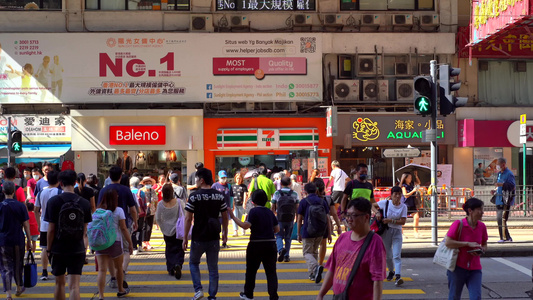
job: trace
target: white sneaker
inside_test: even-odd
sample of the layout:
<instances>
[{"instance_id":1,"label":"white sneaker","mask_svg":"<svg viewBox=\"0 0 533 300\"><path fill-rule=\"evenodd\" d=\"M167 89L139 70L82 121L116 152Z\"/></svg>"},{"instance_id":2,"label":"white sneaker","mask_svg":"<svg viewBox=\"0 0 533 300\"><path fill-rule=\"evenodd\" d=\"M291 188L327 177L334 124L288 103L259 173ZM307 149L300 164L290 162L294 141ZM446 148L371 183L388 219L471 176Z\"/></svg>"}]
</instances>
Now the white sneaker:
<instances>
[{"instance_id":1,"label":"white sneaker","mask_svg":"<svg viewBox=\"0 0 533 300\"><path fill-rule=\"evenodd\" d=\"M133 255L135 255L133 256L138 255L139 251L140 250L135 249L137 250L133 250Z\"/></svg>"},{"instance_id":2,"label":"white sneaker","mask_svg":"<svg viewBox=\"0 0 533 300\"><path fill-rule=\"evenodd\" d=\"M248 298L245 294L244 292L240 292L240 299L243 300L253 300L253 298Z\"/></svg>"},{"instance_id":3,"label":"white sneaker","mask_svg":"<svg viewBox=\"0 0 533 300\"><path fill-rule=\"evenodd\" d=\"M194 296L191 300L196 300L204 298L204 294L202 290L200 290L196 292Z\"/></svg>"}]
</instances>

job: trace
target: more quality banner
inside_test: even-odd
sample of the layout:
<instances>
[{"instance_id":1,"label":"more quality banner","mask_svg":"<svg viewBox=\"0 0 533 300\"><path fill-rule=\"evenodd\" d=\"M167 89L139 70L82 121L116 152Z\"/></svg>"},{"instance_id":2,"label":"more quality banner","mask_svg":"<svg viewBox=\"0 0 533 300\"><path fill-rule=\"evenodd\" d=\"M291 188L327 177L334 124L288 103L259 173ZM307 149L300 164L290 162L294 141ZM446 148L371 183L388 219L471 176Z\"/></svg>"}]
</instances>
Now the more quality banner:
<instances>
[{"instance_id":1,"label":"more quality banner","mask_svg":"<svg viewBox=\"0 0 533 300\"><path fill-rule=\"evenodd\" d=\"M7 33L0 36L0 103L133 103L157 102L162 103L199 102L322 101L322 55L320 34L267 33L243 34L135 33Z\"/></svg>"}]
</instances>

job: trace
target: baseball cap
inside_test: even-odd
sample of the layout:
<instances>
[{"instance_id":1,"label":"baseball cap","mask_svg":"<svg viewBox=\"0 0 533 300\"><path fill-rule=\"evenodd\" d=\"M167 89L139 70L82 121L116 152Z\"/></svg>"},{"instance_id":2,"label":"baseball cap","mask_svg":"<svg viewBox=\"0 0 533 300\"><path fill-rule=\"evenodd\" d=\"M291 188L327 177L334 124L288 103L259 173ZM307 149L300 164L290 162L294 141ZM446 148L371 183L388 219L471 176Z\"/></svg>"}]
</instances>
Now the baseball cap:
<instances>
[{"instance_id":1,"label":"baseball cap","mask_svg":"<svg viewBox=\"0 0 533 300\"><path fill-rule=\"evenodd\" d=\"M177 173L173 173L171 174L169 179L174 183L177 183L179 179L179 174Z\"/></svg>"},{"instance_id":2,"label":"baseball cap","mask_svg":"<svg viewBox=\"0 0 533 300\"><path fill-rule=\"evenodd\" d=\"M227 174L225 170L222 170L218 172L218 176L219 178L226 177L227 177Z\"/></svg>"}]
</instances>

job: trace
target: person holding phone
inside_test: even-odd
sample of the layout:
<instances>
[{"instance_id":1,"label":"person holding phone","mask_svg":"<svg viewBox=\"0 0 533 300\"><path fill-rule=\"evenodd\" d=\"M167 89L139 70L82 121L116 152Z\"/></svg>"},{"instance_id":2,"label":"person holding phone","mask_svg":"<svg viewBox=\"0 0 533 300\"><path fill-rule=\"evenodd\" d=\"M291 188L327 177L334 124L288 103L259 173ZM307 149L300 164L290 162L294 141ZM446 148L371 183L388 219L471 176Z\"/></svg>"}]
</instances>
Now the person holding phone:
<instances>
[{"instance_id":1,"label":"person holding phone","mask_svg":"<svg viewBox=\"0 0 533 300\"><path fill-rule=\"evenodd\" d=\"M458 248L459 252L455 269L453 272L447 271L449 291L449 300L460 300L462 291L465 284L467 285L470 300L481 299L482 275L482 269L480 257L487 249L487 244L488 236L485 224L481 221L483 214L484 202L476 198L469 198L462 207L467 215L464 219L455 221L451 226L447 234L446 245L449 248ZM459 227L462 221L462 228Z\"/></svg>"}]
</instances>

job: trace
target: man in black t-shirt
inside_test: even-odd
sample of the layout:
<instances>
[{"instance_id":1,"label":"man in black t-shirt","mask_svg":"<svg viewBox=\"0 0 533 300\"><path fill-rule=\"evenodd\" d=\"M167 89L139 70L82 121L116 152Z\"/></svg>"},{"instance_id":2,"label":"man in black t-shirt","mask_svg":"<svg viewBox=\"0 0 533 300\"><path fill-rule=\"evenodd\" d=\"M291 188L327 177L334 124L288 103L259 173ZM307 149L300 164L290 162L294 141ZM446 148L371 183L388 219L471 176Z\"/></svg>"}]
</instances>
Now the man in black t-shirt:
<instances>
[{"instance_id":1,"label":"man in black t-shirt","mask_svg":"<svg viewBox=\"0 0 533 300\"><path fill-rule=\"evenodd\" d=\"M91 209L89 201L80 197L74 193L74 186L76 182L76 173L72 170L67 170L59 173L58 177L63 193L50 198L47 204L44 218L49 224L47 238L47 254L51 260L52 268L52 273L55 277L56 282L54 294L54 299L65 299L65 272L68 271L69 277L69 289L70 297L76 299L80 299L80 278L85 260L85 245L83 239L83 233L86 232L87 224L92 221ZM76 200L83 213L83 228L78 241L71 238L58 238L60 214L63 204Z\"/></svg>"},{"instance_id":2,"label":"man in black t-shirt","mask_svg":"<svg viewBox=\"0 0 533 300\"><path fill-rule=\"evenodd\" d=\"M183 250L187 252L188 242L188 233L194 218L194 226L192 230L190 257L189 266L195 292L193 299L199 299L204 297L199 266L201 257L205 253L207 258L209 274L209 299L215 299L218 289L218 259L220 248L219 242L221 229L219 218L220 212L222 216L222 240L225 245L227 241L228 217L226 204L224 194L212 188L213 180L212 174L210 170L204 168L200 168L196 171L195 178L195 182L198 189L192 192L187 203L185 210L185 223L183 243Z\"/></svg>"},{"instance_id":3,"label":"man in black t-shirt","mask_svg":"<svg viewBox=\"0 0 533 300\"><path fill-rule=\"evenodd\" d=\"M197 190L197 187L195 182L196 174L197 170L204 167L203 163L201 162L197 162L195 165L195 169L196 171L191 173L189 176L187 180L187 190L191 193L196 190Z\"/></svg>"},{"instance_id":4,"label":"man in black t-shirt","mask_svg":"<svg viewBox=\"0 0 533 300\"><path fill-rule=\"evenodd\" d=\"M251 196L252 201L255 207L250 210L247 220L243 222L231 213L230 214L233 220L241 227L245 229L251 228L250 242L249 242L246 253L246 270L244 292L240 293L240 299L253 299L253 293L255 285L257 271L261 263L263 263L267 280L267 287L269 295L269 299L274 300L279 299L277 292L278 286L278 282L276 270L276 263L277 251L276 240L274 235L280 231L280 227L277 219L273 212L264 206L268 200L266 192L260 189L253 192Z\"/></svg>"}]
</instances>

